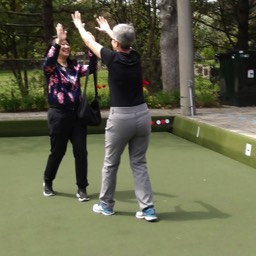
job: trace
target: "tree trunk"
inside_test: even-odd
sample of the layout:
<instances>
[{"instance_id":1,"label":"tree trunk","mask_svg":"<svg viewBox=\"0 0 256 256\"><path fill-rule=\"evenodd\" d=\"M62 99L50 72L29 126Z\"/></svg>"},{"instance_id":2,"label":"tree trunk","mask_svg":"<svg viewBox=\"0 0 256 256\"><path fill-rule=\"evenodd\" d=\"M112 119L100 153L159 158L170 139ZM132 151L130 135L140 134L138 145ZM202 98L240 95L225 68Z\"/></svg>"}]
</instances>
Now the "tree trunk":
<instances>
[{"instance_id":1,"label":"tree trunk","mask_svg":"<svg viewBox=\"0 0 256 256\"><path fill-rule=\"evenodd\" d=\"M238 50L248 50L249 44L248 46L249 36L249 0L239 0L238 3L238 39L237 46Z\"/></svg>"},{"instance_id":2,"label":"tree trunk","mask_svg":"<svg viewBox=\"0 0 256 256\"><path fill-rule=\"evenodd\" d=\"M54 26L53 21L54 21L53 16L53 11L52 0L43 0L42 3L43 10L42 11L42 15L44 31L44 40L47 46L51 37L55 34L54 30Z\"/></svg>"},{"instance_id":3,"label":"tree trunk","mask_svg":"<svg viewBox=\"0 0 256 256\"><path fill-rule=\"evenodd\" d=\"M42 3L42 15L44 30L44 41L46 45L48 45L50 40L53 35L55 35L53 20L54 21L53 15L53 11L52 0L43 0ZM47 86L45 83L44 88L44 95L47 95Z\"/></svg>"},{"instance_id":4,"label":"tree trunk","mask_svg":"<svg viewBox=\"0 0 256 256\"><path fill-rule=\"evenodd\" d=\"M160 11L160 30L161 34L160 41L161 59L162 75L163 90L168 91L179 91L179 67L178 44L178 39L177 16L177 7L176 0L162 0L159 5Z\"/></svg>"}]
</instances>

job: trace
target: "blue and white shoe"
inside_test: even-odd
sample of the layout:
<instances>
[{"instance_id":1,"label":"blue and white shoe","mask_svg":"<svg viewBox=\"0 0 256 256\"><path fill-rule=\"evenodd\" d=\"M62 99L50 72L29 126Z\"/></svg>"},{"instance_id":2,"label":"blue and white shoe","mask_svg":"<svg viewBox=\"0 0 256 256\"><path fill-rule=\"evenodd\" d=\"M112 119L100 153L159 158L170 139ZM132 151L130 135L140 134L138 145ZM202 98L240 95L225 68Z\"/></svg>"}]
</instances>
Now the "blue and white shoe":
<instances>
[{"instance_id":1,"label":"blue and white shoe","mask_svg":"<svg viewBox=\"0 0 256 256\"><path fill-rule=\"evenodd\" d=\"M115 213L112 208L103 207L102 204L98 203L100 204L94 204L93 207L93 211L96 213L101 213L101 214L109 216L115 214Z\"/></svg>"},{"instance_id":2,"label":"blue and white shoe","mask_svg":"<svg viewBox=\"0 0 256 256\"><path fill-rule=\"evenodd\" d=\"M138 211L136 214L136 218L143 219L144 219L149 222L152 222L157 221L158 217L156 215L155 209L152 207L148 208L147 209L142 211Z\"/></svg>"}]
</instances>

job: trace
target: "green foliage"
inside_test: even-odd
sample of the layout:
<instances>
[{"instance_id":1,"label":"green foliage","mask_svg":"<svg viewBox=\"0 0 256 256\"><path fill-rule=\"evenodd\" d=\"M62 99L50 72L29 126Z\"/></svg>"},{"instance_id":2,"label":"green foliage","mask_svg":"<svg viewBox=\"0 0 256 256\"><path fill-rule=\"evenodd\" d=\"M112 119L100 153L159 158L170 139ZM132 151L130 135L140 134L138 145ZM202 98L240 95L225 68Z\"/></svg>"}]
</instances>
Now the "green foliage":
<instances>
[{"instance_id":1,"label":"green foliage","mask_svg":"<svg viewBox=\"0 0 256 256\"><path fill-rule=\"evenodd\" d=\"M149 93L144 87L144 95L149 108L157 109L166 108L174 108L179 106L180 96L179 92L172 92L162 91L158 91L154 93Z\"/></svg>"},{"instance_id":2,"label":"green foliage","mask_svg":"<svg viewBox=\"0 0 256 256\"><path fill-rule=\"evenodd\" d=\"M199 107L215 107L220 106L220 103L218 98L219 86L210 82L211 81L207 79L200 76L196 76L195 79L195 88L196 102L196 106Z\"/></svg>"},{"instance_id":3,"label":"green foliage","mask_svg":"<svg viewBox=\"0 0 256 256\"><path fill-rule=\"evenodd\" d=\"M8 97L7 95L1 94L0 95L0 108L5 111L8 112L15 112L19 110L21 106L22 103L20 98L16 98L12 96L13 97Z\"/></svg>"},{"instance_id":4,"label":"green foliage","mask_svg":"<svg viewBox=\"0 0 256 256\"><path fill-rule=\"evenodd\" d=\"M47 98L44 94L42 87L43 78L41 71L35 71L29 74L32 76L29 78L30 82L30 95L24 98L20 97L17 87L14 86L7 82L8 81L6 72L0 74L1 78L4 77L6 82L4 87L5 89L1 88L0 97L0 110L8 112L25 111L42 111L47 109ZM215 107L220 105L218 97L219 86L213 83L209 80L200 76L195 76L195 83L196 105L198 107ZM143 87L144 95L149 108L154 108L158 109L165 108L174 108L179 107L180 97L180 93L176 91L170 92L159 90L148 91L148 87ZM110 105L109 90L107 83L107 70L103 68L98 71L98 92L100 99L100 105L101 109L108 109ZM91 102L94 97L94 93L93 76L91 75L88 82L87 93L88 100ZM84 83L84 77L81 81L82 87Z\"/></svg>"},{"instance_id":5,"label":"green foliage","mask_svg":"<svg viewBox=\"0 0 256 256\"><path fill-rule=\"evenodd\" d=\"M47 103L46 99L44 95L38 96L40 95L29 96L21 98L22 97L14 97L13 95L1 94L0 95L0 109L1 111L10 112L29 111L43 111L47 109Z\"/></svg>"},{"instance_id":6,"label":"green foliage","mask_svg":"<svg viewBox=\"0 0 256 256\"><path fill-rule=\"evenodd\" d=\"M226 52L232 50L242 50L254 49L256 41L254 30L255 31L256 20L255 13L256 9L255 0L241 0L243 1L225 0L212 1L206 0L192 0L193 12L193 25L194 45L197 51L201 51L205 48L211 48L215 53Z\"/></svg>"},{"instance_id":7,"label":"green foliage","mask_svg":"<svg viewBox=\"0 0 256 256\"><path fill-rule=\"evenodd\" d=\"M204 47L201 52L201 55L203 59L209 60L213 60L215 57L215 52L213 48L211 47Z\"/></svg>"},{"instance_id":8,"label":"green foliage","mask_svg":"<svg viewBox=\"0 0 256 256\"><path fill-rule=\"evenodd\" d=\"M34 109L38 111L42 111L46 109L47 107L47 100L45 96L43 95L39 96L41 95L35 95L33 98L33 103Z\"/></svg>"}]
</instances>

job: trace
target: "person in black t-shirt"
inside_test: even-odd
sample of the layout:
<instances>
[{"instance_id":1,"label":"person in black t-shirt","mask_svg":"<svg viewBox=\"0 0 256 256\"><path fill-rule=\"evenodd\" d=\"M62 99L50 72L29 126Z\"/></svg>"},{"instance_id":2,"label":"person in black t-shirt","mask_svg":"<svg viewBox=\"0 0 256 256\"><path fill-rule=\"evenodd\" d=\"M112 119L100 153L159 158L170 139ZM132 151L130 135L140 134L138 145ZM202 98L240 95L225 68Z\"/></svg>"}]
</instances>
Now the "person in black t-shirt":
<instances>
[{"instance_id":1,"label":"person in black t-shirt","mask_svg":"<svg viewBox=\"0 0 256 256\"><path fill-rule=\"evenodd\" d=\"M125 24L117 24L112 31L106 19L98 16L97 21L99 25L98 30L105 32L111 37L112 50L104 47L95 41L93 36L85 30L82 22L80 13L77 10L72 16L73 21L87 47L98 57L102 59L102 62L108 67L108 81L110 92L110 111L105 130L105 153L104 162L102 170L102 180L101 189L99 197L99 203L93 206L93 211L105 215L113 215L115 202L114 198L117 179L117 173L122 153L127 145L129 149L130 164L133 174L134 179L135 193L140 209L136 214L137 218L144 219L148 221L157 221L157 216L154 207L152 190L147 168L146 153L148 147L151 130L150 122L151 118L149 110L144 99L142 84L142 74L140 57L138 53L130 47L135 39L134 29L131 25Z\"/></svg>"}]
</instances>

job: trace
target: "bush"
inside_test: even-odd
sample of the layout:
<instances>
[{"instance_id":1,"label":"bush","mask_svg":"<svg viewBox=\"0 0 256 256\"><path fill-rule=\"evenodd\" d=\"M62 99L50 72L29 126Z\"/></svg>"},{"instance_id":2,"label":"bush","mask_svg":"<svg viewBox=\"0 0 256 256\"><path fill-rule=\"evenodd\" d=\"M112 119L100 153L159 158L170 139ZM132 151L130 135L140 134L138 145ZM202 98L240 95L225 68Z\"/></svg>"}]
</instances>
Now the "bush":
<instances>
[{"instance_id":1,"label":"bush","mask_svg":"<svg viewBox=\"0 0 256 256\"><path fill-rule=\"evenodd\" d=\"M35 76L35 71L30 81L30 95L22 99L17 89L14 89L14 86L6 86L4 91L2 90L0 101L0 110L8 112L27 111L42 111L47 109L47 96L44 95L43 88L43 80L42 75L38 74L38 80ZM154 88L154 85L143 79L143 90L146 101L149 107L158 109L163 108L175 108L180 106L180 93L176 91L169 92L165 91L149 90L149 85ZM220 106L218 95L219 87L214 83L207 79L200 76L195 76L195 97L196 107L213 107ZM107 80L107 71L103 69L98 72L98 84L97 86L100 99L100 105L101 109L108 109L110 105L109 92L108 85L104 84ZM87 91L88 100L91 102L94 97L94 88L92 76L90 76ZM81 79L82 86L85 78Z\"/></svg>"},{"instance_id":2,"label":"bush","mask_svg":"<svg viewBox=\"0 0 256 256\"><path fill-rule=\"evenodd\" d=\"M196 106L199 107L215 107L220 106L218 91L219 93L219 86L213 83L209 80L200 76L196 76L195 79L195 88L196 102Z\"/></svg>"},{"instance_id":3,"label":"bush","mask_svg":"<svg viewBox=\"0 0 256 256\"><path fill-rule=\"evenodd\" d=\"M5 94L1 94L0 97L1 97L0 104L0 110L2 110L6 112L10 112L29 111L42 111L47 109L47 102L45 96L38 96L40 95L34 96L27 96L24 98L9 96Z\"/></svg>"},{"instance_id":4,"label":"bush","mask_svg":"<svg viewBox=\"0 0 256 256\"><path fill-rule=\"evenodd\" d=\"M48 104L47 101L46 97L43 94L42 96L38 95L34 97L34 104L35 110L41 111L46 110Z\"/></svg>"},{"instance_id":5,"label":"bush","mask_svg":"<svg viewBox=\"0 0 256 256\"><path fill-rule=\"evenodd\" d=\"M150 108L154 108L158 109L163 108L174 108L179 106L180 96L179 92L173 92L159 91L153 94L148 93L144 88L144 93L146 101L149 107Z\"/></svg>"},{"instance_id":6,"label":"bush","mask_svg":"<svg viewBox=\"0 0 256 256\"><path fill-rule=\"evenodd\" d=\"M0 97L1 97L0 102L0 108L7 112L15 112L20 110L21 109L22 101L20 98L12 97L8 97L4 94L1 94Z\"/></svg>"},{"instance_id":7,"label":"bush","mask_svg":"<svg viewBox=\"0 0 256 256\"><path fill-rule=\"evenodd\" d=\"M33 97L29 96L27 96L23 98L21 104L21 110L28 111L33 109L33 105L34 101Z\"/></svg>"}]
</instances>

